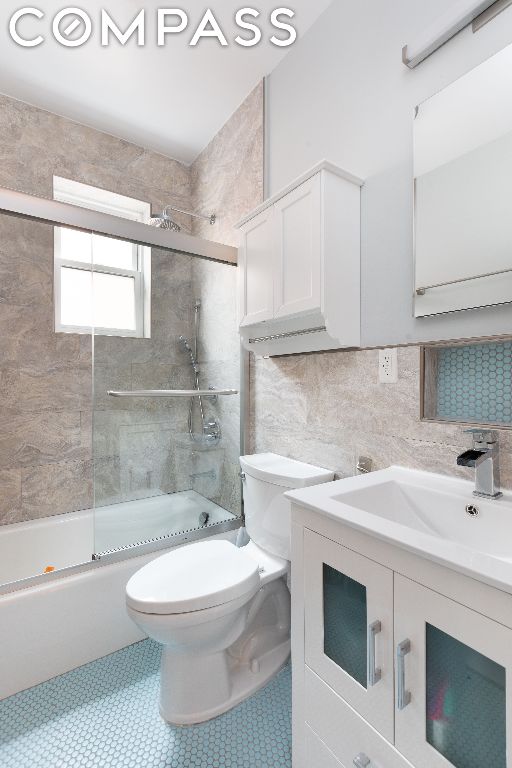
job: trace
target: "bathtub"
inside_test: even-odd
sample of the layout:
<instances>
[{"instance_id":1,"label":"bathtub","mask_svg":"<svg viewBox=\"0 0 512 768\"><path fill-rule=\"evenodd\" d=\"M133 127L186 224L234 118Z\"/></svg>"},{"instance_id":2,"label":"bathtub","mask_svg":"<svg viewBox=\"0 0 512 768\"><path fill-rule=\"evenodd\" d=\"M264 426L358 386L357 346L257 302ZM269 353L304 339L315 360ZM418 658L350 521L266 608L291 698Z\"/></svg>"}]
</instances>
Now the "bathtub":
<instances>
[{"instance_id":1,"label":"bathtub","mask_svg":"<svg viewBox=\"0 0 512 768\"><path fill-rule=\"evenodd\" d=\"M240 521L191 491L148 499L10 525L0 528L0 581L3 585L0 597L0 699L4 698L141 640L144 636L128 617L125 608L125 585L135 571L166 551L206 536L234 541ZM209 527L197 530L197 511L210 511ZM92 560L93 552L113 550L98 560ZM175 530L169 530L169 517L171 512ZM49 565L57 570L42 576ZM134 548L134 536L136 541L146 542Z\"/></svg>"}]
</instances>

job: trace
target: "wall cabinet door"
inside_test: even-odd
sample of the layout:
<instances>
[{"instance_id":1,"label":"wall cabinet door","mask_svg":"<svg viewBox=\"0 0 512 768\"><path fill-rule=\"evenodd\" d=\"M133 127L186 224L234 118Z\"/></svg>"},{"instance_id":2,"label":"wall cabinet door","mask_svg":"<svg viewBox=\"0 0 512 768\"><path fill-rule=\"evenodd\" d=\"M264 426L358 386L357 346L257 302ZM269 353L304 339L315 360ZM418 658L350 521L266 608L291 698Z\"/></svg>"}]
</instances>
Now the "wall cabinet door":
<instances>
[{"instance_id":1,"label":"wall cabinet door","mask_svg":"<svg viewBox=\"0 0 512 768\"><path fill-rule=\"evenodd\" d=\"M309 530L304 531L305 650L306 664L387 739L392 743L394 739L393 704L393 573L388 569L356 553Z\"/></svg>"},{"instance_id":2,"label":"wall cabinet door","mask_svg":"<svg viewBox=\"0 0 512 768\"><path fill-rule=\"evenodd\" d=\"M239 273L242 284L240 288L240 325L244 326L266 321L272 319L274 314L274 278L275 270L272 237L273 208L269 208L253 219L245 226L242 235L242 245L240 251L240 266Z\"/></svg>"},{"instance_id":3,"label":"wall cabinet door","mask_svg":"<svg viewBox=\"0 0 512 768\"><path fill-rule=\"evenodd\" d=\"M395 639L397 643L397 675L396 748L418 768L485 768L512 768L512 710L508 685L512 668L512 631L483 616L401 576L395 575Z\"/></svg>"},{"instance_id":4,"label":"wall cabinet door","mask_svg":"<svg viewBox=\"0 0 512 768\"><path fill-rule=\"evenodd\" d=\"M321 305L322 232L321 221L321 174L317 174L274 204L274 235L276 251L276 272L275 317L279 318L320 309Z\"/></svg>"}]
</instances>

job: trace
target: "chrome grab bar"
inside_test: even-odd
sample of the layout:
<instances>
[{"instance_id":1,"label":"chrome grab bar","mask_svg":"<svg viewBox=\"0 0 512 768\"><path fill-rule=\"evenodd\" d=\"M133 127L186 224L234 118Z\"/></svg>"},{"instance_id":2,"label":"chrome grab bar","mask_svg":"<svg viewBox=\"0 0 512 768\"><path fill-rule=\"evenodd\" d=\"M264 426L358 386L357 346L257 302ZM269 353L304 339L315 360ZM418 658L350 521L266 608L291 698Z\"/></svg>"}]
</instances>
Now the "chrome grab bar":
<instances>
[{"instance_id":1,"label":"chrome grab bar","mask_svg":"<svg viewBox=\"0 0 512 768\"><path fill-rule=\"evenodd\" d=\"M249 338L249 344L256 344L270 341L274 341L284 339L316 333L324 332L327 330L325 325L321 327L318 327L276 334L263 337Z\"/></svg>"},{"instance_id":2,"label":"chrome grab bar","mask_svg":"<svg viewBox=\"0 0 512 768\"><path fill-rule=\"evenodd\" d=\"M406 708L411 701L411 695L410 691L407 691L405 685L405 656L411 652L411 644L409 639L407 639L398 644L396 653L397 659L397 709L400 711Z\"/></svg>"},{"instance_id":3,"label":"chrome grab bar","mask_svg":"<svg viewBox=\"0 0 512 768\"><path fill-rule=\"evenodd\" d=\"M373 687L381 678L381 669L376 666L376 637L382 630L382 626L380 621L375 621L368 626L367 635L367 675L368 687Z\"/></svg>"},{"instance_id":4,"label":"chrome grab bar","mask_svg":"<svg viewBox=\"0 0 512 768\"><path fill-rule=\"evenodd\" d=\"M423 296L429 290L448 286L475 280L507 274L512 272L512 268L486 273L458 279L425 286L418 287L415 293L419 296Z\"/></svg>"},{"instance_id":5,"label":"chrome grab bar","mask_svg":"<svg viewBox=\"0 0 512 768\"><path fill-rule=\"evenodd\" d=\"M219 390L214 389L202 390L194 390L145 390L123 391L113 391L109 390L107 394L112 397L150 397L173 398L208 397L217 396L230 396L239 394L238 390L231 389Z\"/></svg>"}]
</instances>

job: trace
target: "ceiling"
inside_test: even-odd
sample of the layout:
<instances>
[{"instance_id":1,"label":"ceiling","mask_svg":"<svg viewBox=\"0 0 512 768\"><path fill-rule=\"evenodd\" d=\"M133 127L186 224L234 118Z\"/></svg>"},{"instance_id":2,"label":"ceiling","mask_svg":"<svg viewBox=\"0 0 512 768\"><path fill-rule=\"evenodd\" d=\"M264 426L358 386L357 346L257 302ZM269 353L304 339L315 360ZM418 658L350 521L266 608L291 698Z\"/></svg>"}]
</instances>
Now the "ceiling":
<instances>
[{"instance_id":1,"label":"ceiling","mask_svg":"<svg viewBox=\"0 0 512 768\"><path fill-rule=\"evenodd\" d=\"M234 23L234 13L245 4L231 0L218 0L211 7L229 42L229 47L221 47L215 39L202 39L195 48L188 44L207 6L186 0L176 5L189 14L189 28L181 34L169 35L167 46L159 48L156 44L156 9L169 6L155 0L143 3L136 0L84 0L77 5L91 16L94 31L90 40L80 48L62 47L51 36L52 18L65 6L62 0L48 0L36 5L45 11L44 20L24 19L18 29L28 38L43 33L46 41L36 48L21 48L9 37L7 20L21 7L20 1L4 0L1 13L4 18L0 24L0 92L188 163L192 162L220 129L262 77L270 73L291 48L278 48L267 41L274 32L267 21L261 24L264 31L262 43L252 48L244 48L232 42L239 32ZM140 10L146 8L146 45L139 48L133 38L124 48L114 40L108 48L100 45L99 22L102 7L109 13L124 31ZM290 0L288 7L296 12L294 23L301 37L330 4L332 0ZM270 0L260 0L254 6L265 20L280 3Z\"/></svg>"}]
</instances>

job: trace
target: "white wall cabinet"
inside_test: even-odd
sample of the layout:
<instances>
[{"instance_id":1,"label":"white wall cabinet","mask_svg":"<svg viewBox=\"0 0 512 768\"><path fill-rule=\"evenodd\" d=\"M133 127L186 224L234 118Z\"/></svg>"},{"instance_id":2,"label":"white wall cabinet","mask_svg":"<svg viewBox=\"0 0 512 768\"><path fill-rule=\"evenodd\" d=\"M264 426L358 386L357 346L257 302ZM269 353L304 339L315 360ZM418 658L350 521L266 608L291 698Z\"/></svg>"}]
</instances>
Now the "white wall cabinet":
<instances>
[{"instance_id":1,"label":"white wall cabinet","mask_svg":"<svg viewBox=\"0 0 512 768\"><path fill-rule=\"evenodd\" d=\"M243 342L249 350L262 354L279 354L345 347L357 347L360 343L360 180L325 161L254 211L239 224L242 232L242 243L239 256L240 282L240 327Z\"/></svg>"},{"instance_id":2,"label":"white wall cabinet","mask_svg":"<svg viewBox=\"0 0 512 768\"><path fill-rule=\"evenodd\" d=\"M321 217L321 193L322 181L321 174L317 174L274 204L273 210L275 259L275 295L274 314L275 318L285 318L299 314L319 311L322 305L321 284L322 261L321 256Z\"/></svg>"},{"instance_id":3,"label":"white wall cabinet","mask_svg":"<svg viewBox=\"0 0 512 768\"><path fill-rule=\"evenodd\" d=\"M294 560L292 591L294 690L294 768L312 768L306 755L318 755L314 768L331 768L334 759L347 768L368 763L368 768L512 768L512 711L508 686L512 672L512 596L478 583L469 578L408 554L389 544L370 540L331 520L294 505L292 547ZM440 593L439 584L447 583L447 596Z\"/></svg>"},{"instance_id":4,"label":"white wall cabinet","mask_svg":"<svg viewBox=\"0 0 512 768\"><path fill-rule=\"evenodd\" d=\"M274 315L274 267L272 249L273 223L272 209L267 209L251 220L243 230L243 244L239 254L240 325L249 326L271 320Z\"/></svg>"}]
</instances>

